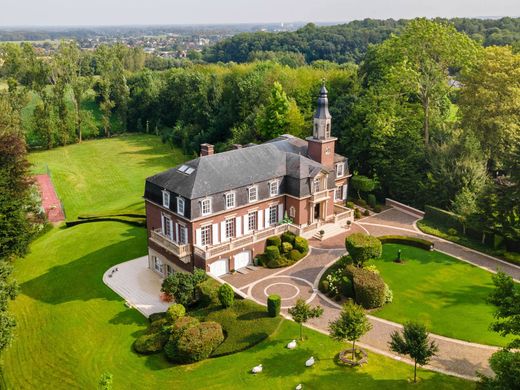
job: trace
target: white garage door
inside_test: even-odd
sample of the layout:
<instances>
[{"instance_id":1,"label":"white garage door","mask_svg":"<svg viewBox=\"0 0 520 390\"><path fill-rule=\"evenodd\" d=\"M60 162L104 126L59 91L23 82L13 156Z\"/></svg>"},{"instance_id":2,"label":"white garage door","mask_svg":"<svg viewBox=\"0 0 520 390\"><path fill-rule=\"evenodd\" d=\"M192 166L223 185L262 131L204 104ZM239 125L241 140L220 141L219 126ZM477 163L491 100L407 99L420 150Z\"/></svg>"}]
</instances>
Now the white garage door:
<instances>
[{"instance_id":1,"label":"white garage door","mask_svg":"<svg viewBox=\"0 0 520 390\"><path fill-rule=\"evenodd\" d=\"M209 265L210 271L210 273L216 276L220 276L225 274L229 272L229 261L226 257L226 259L217 260Z\"/></svg>"},{"instance_id":2,"label":"white garage door","mask_svg":"<svg viewBox=\"0 0 520 390\"><path fill-rule=\"evenodd\" d=\"M251 264L251 251L244 251L234 255L235 269L240 269L245 267Z\"/></svg>"}]
</instances>

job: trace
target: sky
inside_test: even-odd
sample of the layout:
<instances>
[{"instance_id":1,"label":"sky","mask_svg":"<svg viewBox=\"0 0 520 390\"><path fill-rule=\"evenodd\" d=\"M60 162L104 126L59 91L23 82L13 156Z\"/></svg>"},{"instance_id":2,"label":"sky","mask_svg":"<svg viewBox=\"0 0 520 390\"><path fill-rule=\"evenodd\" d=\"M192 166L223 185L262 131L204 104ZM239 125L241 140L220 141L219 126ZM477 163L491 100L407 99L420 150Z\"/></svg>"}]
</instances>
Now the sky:
<instances>
[{"instance_id":1,"label":"sky","mask_svg":"<svg viewBox=\"0 0 520 390\"><path fill-rule=\"evenodd\" d=\"M395 18L411 18L419 16L432 17L471 17L520 16L520 0L185 0L181 1L177 0L0 0L0 26L35 26L117 25L176 24L264 23L271 22L344 22L357 19L372 18L378 19Z\"/></svg>"}]
</instances>

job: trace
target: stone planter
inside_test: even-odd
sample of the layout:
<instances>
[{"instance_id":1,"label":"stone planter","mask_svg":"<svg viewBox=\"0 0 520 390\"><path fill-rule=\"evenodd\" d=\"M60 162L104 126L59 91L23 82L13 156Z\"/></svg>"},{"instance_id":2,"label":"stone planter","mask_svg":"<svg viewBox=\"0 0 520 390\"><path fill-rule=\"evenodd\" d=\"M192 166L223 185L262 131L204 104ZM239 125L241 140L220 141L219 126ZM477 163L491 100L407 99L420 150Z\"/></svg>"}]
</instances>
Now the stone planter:
<instances>
[{"instance_id":1,"label":"stone planter","mask_svg":"<svg viewBox=\"0 0 520 390\"><path fill-rule=\"evenodd\" d=\"M352 348L341 351L339 354L339 358L340 362L352 367L361 365L368 362L368 358L367 354L362 348L356 349L355 355L361 355L361 359L354 361L351 359L352 353Z\"/></svg>"}]
</instances>

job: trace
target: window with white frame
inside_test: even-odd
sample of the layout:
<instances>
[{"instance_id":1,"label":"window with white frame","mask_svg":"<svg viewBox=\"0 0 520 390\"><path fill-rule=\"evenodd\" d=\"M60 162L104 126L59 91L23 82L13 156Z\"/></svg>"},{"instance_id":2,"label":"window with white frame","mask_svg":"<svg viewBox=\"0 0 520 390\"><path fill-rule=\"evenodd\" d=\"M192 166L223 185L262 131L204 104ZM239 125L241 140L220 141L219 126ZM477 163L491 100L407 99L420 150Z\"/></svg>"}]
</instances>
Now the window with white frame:
<instances>
[{"instance_id":1,"label":"window with white frame","mask_svg":"<svg viewBox=\"0 0 520 390\"><path fill-rule=\"evenodd\" d=\"M183 198L182 197L178 197L177 200L177 213L182 216L184 216L185 210L185 202Z\"/></svg>"},{"instance_id":2,"label":"window with white frame","mask_svg":"<svg viewBox=\"0 0 520 390\"><path fill-rule=\"evenodd\" d=\"M162 219L163 227L162 225L164 235L170 238L171 239L173 239L173 235L172 222L170 218L168 216L164 215L163 215Z\"/></svg>"},{"instance_id":3,"label":"window with white frame","mask_svg":"<svg viewBox=\"0 0 520 390\"><path fill-rule=\"evenodd\" d=\"M230 193L225 194L225 199L226 209L232 208L235 207L235 194L234 192L230 192Z\"/></svg>"},{"instance_id":4,"label":"window with white frame","mask_svg":"<svg viewBox=\"0 0 520 390\"><path fill-rule=\"evenodd\" d=\"M163 207L169 208L170 206L170 194L168 191L164 190L162 192L162 201Z\"/></svg>"},{"instance_id":5,"label":"window with white frame","mask_svg":"<svg viewBox=\"0 0 520 390\"><path fill-rule=\"evenodd\" d=\"M203 246L210 245L212 241L212 226L210 225L205 226L201 227L201 245Z\"/></svg>"},{"instance_id":6,"label":"window with white frame","mask_svg":"<svg viewBox=\"0 0 520 390\"><path fill-rule=\"evenodd\" d=\"M201 201L201 214L203 215L207 215L211 213L211 199L208 198Z\"/></svg>"},{"instance_id":7,"label":"window with white frame","mask_svg":"<svg viewBox=\"0 0 520 390\"><path fill-rule=\"evenodd\" d=\"M236 233L235 226L235 218L231 218L233 219L227 219L225 222L225 236L226 238L230 238L235 237Z\"/></svg>"},{"instance_id":8,"label":"window with white frame","mask_svg":"<svg viewBox=\"0 0 520 390\"><path fill-rule=\"evenodd\" d=\"M248 230L251 231L257 230L258 227L257 220L258 213L255 211L248 213Z\"/></svg>"},{"instance_id":9,"label":"window with white frame","mask_svg":"<svg viewBox=\"0 0 520 390\"><path fill-rule=\"evenodd\" d=\"M169 276L173 274L174 272L174 271L173 267L168 264L166 264L166 276Z\"/></svg>"},{"instance_id":10,"label":"window with white frame","mask_svg":"<svg viewBox=\"0 0 520 390\"><path fill-rule=\"evenodd\" d=\"M296 210L294 206L291 206L289 209L289 217L294 218L295 218L296 214Z\"/></svg>"},{"instance_id":11,"label":"window with white frame","mask_svg":"<svg viewBox=\"0 0 520 390\"><path fill-rule=\"evenodd\" d=\"M344 174L344 163L342 162L337 164L336 165L336 177L342 177Z\"/></svg>"},{"instance_id":12,"label":"window with white frame","mask_svg":"<svg viewBox=\"0 0 520 390\"><path fill-rule=\"evenodd\" d=\"M278 195L279 191L279 182L276 180L269 182L269 190L270 196L274 196Z\"/></svg>"},{"instance_id":13,"label":"window with white frame","mask_svg":"<svg viewBox=\"0 0 520 390\"><path fill-rule=\"evenodd\" d=\"M153 262L153 266L156 271L162 273L163 271L163 264L161 260L156 256L153 256L152 258Z\"/></svg>"},{"instance_id":14,"label":"window with white frame","mask_svg":"<svg viewBox=\"0 0 520 390\"><path fill-rule=\"evenodd\" d=\"M254 186L249 188L248 189L248 198L249 202L252 202L257 201L258 197L258 191L256 186Z\"/></svg>"},{"instance_id":15,"label":"window with white frame","mask_svg":"<svg viewBox=\"0 0 520 390\"><path fill-rule=\"evenodd\" d=\"M186 244L188 241L187 232L187 228L183 226L179 226L179 235L178 240L179 244Z\"/></svg>"},{"instance_id":16,"label":"window with white frame","mask_svg":"<svg viewBox=\"0 0 520 390\"><path fill-rule=\"evenodd\" d=\"M269 207L269 224L272 225L277 223L278 221L278 206L276 205Z\"/></svg>"},{"instance_id":17,"label":"window with white frame","mask_svg":"<svg viewBox=\"0 0 520 390\"><path fill-rule=\"evenodd\" d=\"M334 197L336 201L342 200L343 196L343 186L337 186L335 189L335 195Z\"/></svg>"},{"instance_id":18,"label":"window with white frame","mask_svg":"<svg viewBox=\"0 0 520 390\"><path fill-rule=\"evenodd\" d=\"M319 192L320 191L321 179L319 178L315 178L313 181L313 193Z\"/></svg>"}]
</instances>

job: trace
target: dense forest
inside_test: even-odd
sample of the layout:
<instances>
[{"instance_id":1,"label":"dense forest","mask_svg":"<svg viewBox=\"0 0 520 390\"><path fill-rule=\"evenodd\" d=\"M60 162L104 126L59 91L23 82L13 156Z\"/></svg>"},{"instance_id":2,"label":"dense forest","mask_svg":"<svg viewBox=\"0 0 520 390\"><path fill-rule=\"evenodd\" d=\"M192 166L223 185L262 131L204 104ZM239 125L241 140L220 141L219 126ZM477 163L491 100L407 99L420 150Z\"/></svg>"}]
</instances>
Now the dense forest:
<instances>
[{"instance_id":1,"label":"dense forest","mask_svg":"<svg viewBox=\"0 0 520 390\"><path fill-rule=\"evenodd\" d=\"M120 45L101 45L94 51L81 51L74 42L62 42L53 57L42 56L29 44L6 44L2 46L0 71L4 93L21 116L24 137L30 148L49 148L125 131L149 132L160 135L164 141L182 148L189 157L197 154L200 142L214 143L220 152L234 143L261 142L286 132L304 137L309 134L316 96L323 79L327 81L334 133L339 139L338 150L349 157L351 172L377 180L379 199L388 196L421 208L428 204L453 211L476 231L500 234L510 249L518 249L520 238L519 164L520 120L520 56L509 46L483 46L474 36L481 31L484 43L496 35L484 33L494 26L513 26L508 30L512 35L518 20L483 21L459 20L457 24L417 19L409 22L394 22L393 27L400 31L377 45L370 45L359 52L360 63L340 63L319 59L307 65L307 60L289 55L285 57L291 66L284 65L272 52L257 52L257 60L249 63L210 64L188 60L162 68L139 49ZM386 22L362 21L368 31L371 22L382 27L373 29L374 36L389 26ZM344 27L316 28L308 25L303 31L331 31ZM472 38L455 27L473 26Z\"/></svg>"},{"instance_id":2,"label":"dense forest","mask_svg":"<svg viewBox=\"0 0 520 390\"><path fill-rule=\"evenodd\" d=\"M267 33L263 32L247 33L241 33L222 41L211 47L205 53L205 59L209 62L246 62L256 59L262 52L285 53L282 57L281 62L286 61L287 53L293 53L301 56L308 63L318 60L327 60L340 63L352 61L359 62L363 59L369 45L381 43L393 34L399 34L408 24L410 20L382 20L366 19L361 21L353 21L347 24L319 27L311 23L293 32ZM458 18L448 20L460 32L464 32L471 38L484 46L497 45L511 45L520 51L520 18L508 18L494 19L480 19ZM447 19L434 19L439 23L445 23Z\"/></svg>"}]
</instances>

